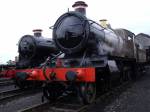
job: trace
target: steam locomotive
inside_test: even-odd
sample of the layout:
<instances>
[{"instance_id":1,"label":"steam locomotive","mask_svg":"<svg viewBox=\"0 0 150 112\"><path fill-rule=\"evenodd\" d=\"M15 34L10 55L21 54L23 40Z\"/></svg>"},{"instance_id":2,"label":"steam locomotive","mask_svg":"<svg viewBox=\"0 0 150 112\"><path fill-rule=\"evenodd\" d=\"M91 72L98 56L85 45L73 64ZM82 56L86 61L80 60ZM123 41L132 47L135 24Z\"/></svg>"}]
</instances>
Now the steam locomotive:
<instances>
[{"instance_id":1,"label":"steam locomotive","mask_svg":"<svg viewBox=\"0 0 150 112\"><path fill-rule=\"evenodd\" d=\"M28 81L28 77L29 78L31 74L30 74L33 70L34 69L39 69L48 57L52 57L51 58L58 53L58 51L53 43L51 38L46 38L42 36L42 30L40 29L35 29L37 30L33 30L34 34L35 35L24 35L20 40L18 45L19 59L14 68L12 69L10 68L7 70L2 71L3 75L2 77L7 77L12 78L15 82L15 84L21 88L22 88L33 85L34 84L43 84L40 82L36 82L30 78ZM31 77L33 77L32 75Z\"/></svg>"},{"instance_id":2,"label":"steam locomotive","mask_svg":"<svg viewBox=\"0 0 150 112\"><path fill-rule=\"evenodd\" d=\"M19 43L19 63L17 63L19 69L16 75L17 79L29 80L33 80L45 82L43 89L43 94L47 99L51 100L55 100L61 95L67 91L75 92L83 102L83 103L87 104L93 102L96 96L96 91L99 90L106 91L111 88L113 82L121 82L128 80L135 80L137 76L137 72L147 61L146 55L146 51L139 42L134 33L128 30L124 29L113 29L105 24L101 25L92 20L88 19L86 16L86 10L87 4L81 1L77 1L73 6L75 9L75 11L70 11L60 16L54 25L53 30L53 41L41 38L41 35L38 33L34 36L27 35L22 37ZM38 67L41 62L44 62L42 67ZM54 61L55 65L56 66L52 66ZM58 55L52 55L56 53ZM55 45L57 48L56 50Z\"/></svg>"},{"instance_id":3,"label":"steam locomotive","mask_svg":"<svg viewBox=\"0 0 150 112\"><path fill-rule=\"evenodd\" d=\"M75 7L75 11L71 11L66 13L59 17L54 25L53 32L53 40L57 48L63 53L64 53L64 57L56 57L58 65L53 68L46 66L41 70L35 70L32 74L38 77L42 78L38 80L44 80L51 83L46 83L44 88L43 93L45 97L51 100L55 100L58 96L62 95L66 91L71 91L76 92L78 96L82 99L83 103L87 104L93 102L96 96L96 92L99 88L105 91L109 89L114 81L121 82L128 80L135 80L137 75L136 74L139 68L145 64L146 60L146 50L139 46L138 40L136 42L135 34L128 30L124 29L114 29L100 25L92 20L90 20L85 16L86 12L85 9L88 5L83 2L79 1L72 6Z\"/></svg>"},{"instance_id":4,"label":"steam locomotive","mask_svg":"<svg viewBox=\"0 0 150 112\"><path fill-rule=\"evenodd\" d=\"M15 65L6 64L8 65L1 64L3 65L0 65L0 78L7 78L11 79L13 76L14 78L15 72L14 68L15 70Z\"/></svg>"},{"instance_id":5,"label":"steam locomotive","mask_svg":"<svg viewBox=\"0 0 150 112\"><path fill-rule=\"evenodd\" d=\"M35 76L30 76L31 74L29 73L33 71L33 69L38 69L40 68L42 63L44 63L47 58L49 57L53 58L52 57L58 53L58 51L53 43L51 38L44 38L41 33L43 31L40 29L35 29L37 30L33 30L34 34L35 35L25 35L20 39L18 47L19 56L19 60L16 65L16 70L17 68L15 79L16 85L17 85L22 88L27 85L29 85L33 84L33 81L35 84L35 81L31 79L30 80L26 80L30 77L34 77ZM38 83L40 84L39 81Z\"/></svg>"},{"instance_id":6,"label":"steam locomotive","mask_svg":"<svg viewBox=\"0 0 150 112\"><path fill-rule=\"evenodd\" d=\"M33 30L34 34L34 36L32 35L25 35L20 39L18 47L19 57L19 62L17 64L17 68L31 68L39 66L44 61L48 56L52 56L52 54L58 53L58 52L55 47L53 43L51 38L46 38L42 37L41 32L43 31L39 29L35 29L37 30Z\"/></svg>"}]
</instances>

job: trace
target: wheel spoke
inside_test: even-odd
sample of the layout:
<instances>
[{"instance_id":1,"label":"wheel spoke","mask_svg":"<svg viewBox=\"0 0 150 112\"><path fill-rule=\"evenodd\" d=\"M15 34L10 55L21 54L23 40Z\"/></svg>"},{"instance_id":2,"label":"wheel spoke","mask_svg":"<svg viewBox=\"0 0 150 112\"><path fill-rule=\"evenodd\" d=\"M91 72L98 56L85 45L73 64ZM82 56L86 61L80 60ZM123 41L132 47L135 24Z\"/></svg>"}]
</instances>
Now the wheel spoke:
<instances>
[{"instance_id":1,"label":"wheel spoke","mask_svg":"<svg viewBox=\"0 0 150 112\"><path fill-rule=\"evenodd\" d=\"M95 83L83 83L85 84L81 84L80 95L81 98L84 104L88 104L93 102L95 98L96 94L96 88Z\"/></svg>"}]
</instances>

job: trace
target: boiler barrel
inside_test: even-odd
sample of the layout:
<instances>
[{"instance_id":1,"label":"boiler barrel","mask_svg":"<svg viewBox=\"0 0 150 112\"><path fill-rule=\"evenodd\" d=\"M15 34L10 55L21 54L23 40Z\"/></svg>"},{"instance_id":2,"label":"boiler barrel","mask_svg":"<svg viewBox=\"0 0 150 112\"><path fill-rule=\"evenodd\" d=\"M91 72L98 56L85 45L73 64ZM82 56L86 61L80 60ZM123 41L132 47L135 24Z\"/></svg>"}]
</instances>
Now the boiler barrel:
<instances>
[{"instance_id":1,"label":"boiler barrel","mask_svg":"<svg viewBox=\"0 0 150 112\"><path fill-rule=\"evenodd\" d=\"M26 35L22 37L19 42L18 50L21 57L30 59L34 57L38 57L47 56L51 54L52 53L56 53L58 52L55 46L52 41L52 39L45 38L41 37L37 37L30 35Z\"/></svg>"},{"instance_id":2,"label":"boiler barrel","mask_svg":"<svg viewBox=\"0 0 150 112\"><path fill-rule=\"evenodd\" d=\"M102 46L99 46L101 50L103 50L106 52L111 53L117 48L119 53L122 48L123 41L121 37L117 36L111 29L106 29L101 26L95 22L87 19L85 16L80 13L76 12L68 12L59 17L54 26L53 34L53 38L56 45L61 51L68 54L80 52L83 49L88 48L90 47L89 43L93 42L91 41L96 41L93 43L96 47L98 43L99 44ZM92 44L91 46L93 46Z\"/></svg>"}]
</instances>

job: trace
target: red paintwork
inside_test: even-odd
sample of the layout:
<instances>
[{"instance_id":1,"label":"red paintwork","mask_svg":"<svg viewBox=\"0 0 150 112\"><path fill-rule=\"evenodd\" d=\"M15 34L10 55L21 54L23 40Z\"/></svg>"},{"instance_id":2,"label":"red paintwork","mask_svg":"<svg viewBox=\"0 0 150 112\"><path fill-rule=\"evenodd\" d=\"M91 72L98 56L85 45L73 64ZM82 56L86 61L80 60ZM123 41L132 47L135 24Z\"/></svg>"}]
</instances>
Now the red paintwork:
<instances>
[{"instance_id":1,"label":"red paintwork","mask_svg":"<svg viewBox=\"0 0 150 112\"><path fill-rule=\"evenodd\" d=\"M41 77L43 79L44 78L45 79L43 75L43 69L35 68L31 69L25 69L17 70L17 72L24 72L28 73L29 77L27 80L37 80L41 81Z\"/></svg>"},{"instance_id":2,"label":"red paintwork","mask_svg":"<svg viewBox=\"0 0 150 112\"><path fill-rule=\"evenodd\" d=\"M50 76L52 72L55 73L56 73L56 80L54 81L67 81L65 76L68 71L72 71L77 72L77 81L88 82L95 82L95 68L90 67L88 68L47 68L46 71L46 76L50 79L48 80L52 80L50 78ZM17 72L24 72L28 73L29 77L28 79L27 77L27 80L31 80L44 81L46 80L43 74L43 69L41 68L36 68L32 69L22 69L14 70L16 69L6 70L5 70L0 73L4 75L1 77L14 78Z\"/></svg>"},{"instance_id":3,"label":"red paintwork","mask_svg":"<svg viewBox=\"0 0 150 112\"><path fill-rule=\"evenodd\" d=\"M19 72L24 72L28 73L31 78L28 79L37 80L35 79L37 78L32 75L31 74L33 70L37 71L35 70L40 70L42 73L42 68L41 70L39 69L33 68L35 69L10 69L4 70L0 72L1 75L0 76L4 78L15 78L16 77L16 73Z\"/></svg>"},{"instance_id":4,"label":"red paintwork","mask_svg":"<svg viewBox=\"0 0 150 112\"><path fill-rule=\"evenodd\" d=\"M15 68L11 69L4 70L0 72L1 76L1 77L6 78L15 78L17 72L26 72L30 74L31 74L31 72L35 69L13 69Z\"/></svg>"},{"instance_id":5,"label":"red paintwork","mask_svg":"<svg viewBox=\"0 0 150 112\"><path fill-rule=\"evenodd\" d=\"M16 72L16 70L14 69L7 69L9 70L5 70L1 71L0 75L1 73L1 77L6 78L13 78L15 76Z\"/></svg>"},{"instance_id":6,"label":"red paintwork","mask_svg":"<svg viewBox=\"0 0 150 112\"><path fill-rule=\"evenodd\" d=\"M95 68L91 68L93 67L89 68L47 68L46 71L46 76L50 79L48 80L52 80L50 78L50 76L52 72L55 73L56 73L56 80L54 81L67 81L65 76L68 70L69 71L73 71L77 72L77 81L88 82L95 82ZM30 78L29 76L28 80L38 80L42 81L46 80L43 74L43 70L41 69L35 69L29 72Z\"/></svg>"}]
</instances>

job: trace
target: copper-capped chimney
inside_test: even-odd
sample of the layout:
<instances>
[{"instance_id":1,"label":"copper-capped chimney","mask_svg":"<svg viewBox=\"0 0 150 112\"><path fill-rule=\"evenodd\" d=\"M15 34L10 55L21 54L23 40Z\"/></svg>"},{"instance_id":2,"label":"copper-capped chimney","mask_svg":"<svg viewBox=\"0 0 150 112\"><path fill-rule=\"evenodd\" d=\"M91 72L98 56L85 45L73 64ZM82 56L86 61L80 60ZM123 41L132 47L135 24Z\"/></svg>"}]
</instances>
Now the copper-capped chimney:
<instances>
[{"instance_id":1,"label":"copper-capped chimney","mask_svg":"<svg viewBox=\"0 0 150 112\"><path fill-rule=\"evenodd\" d=\"M33 32L35 37L41 37L42 35L42 29L34 29Z\"/></svg>"},{"instance_id":2,"label":"copper-capped chimney","mask_svg":"<svg viewBox=\"0 0 150 112\"><path fill-rule=\"evenodd\" d=\"M88 7L88 5L83 1L79 1L75 2L72 6L75 10L76 11L82 13L84 15L86 15L86 7Z\"/></svg>"}]
</instances>

